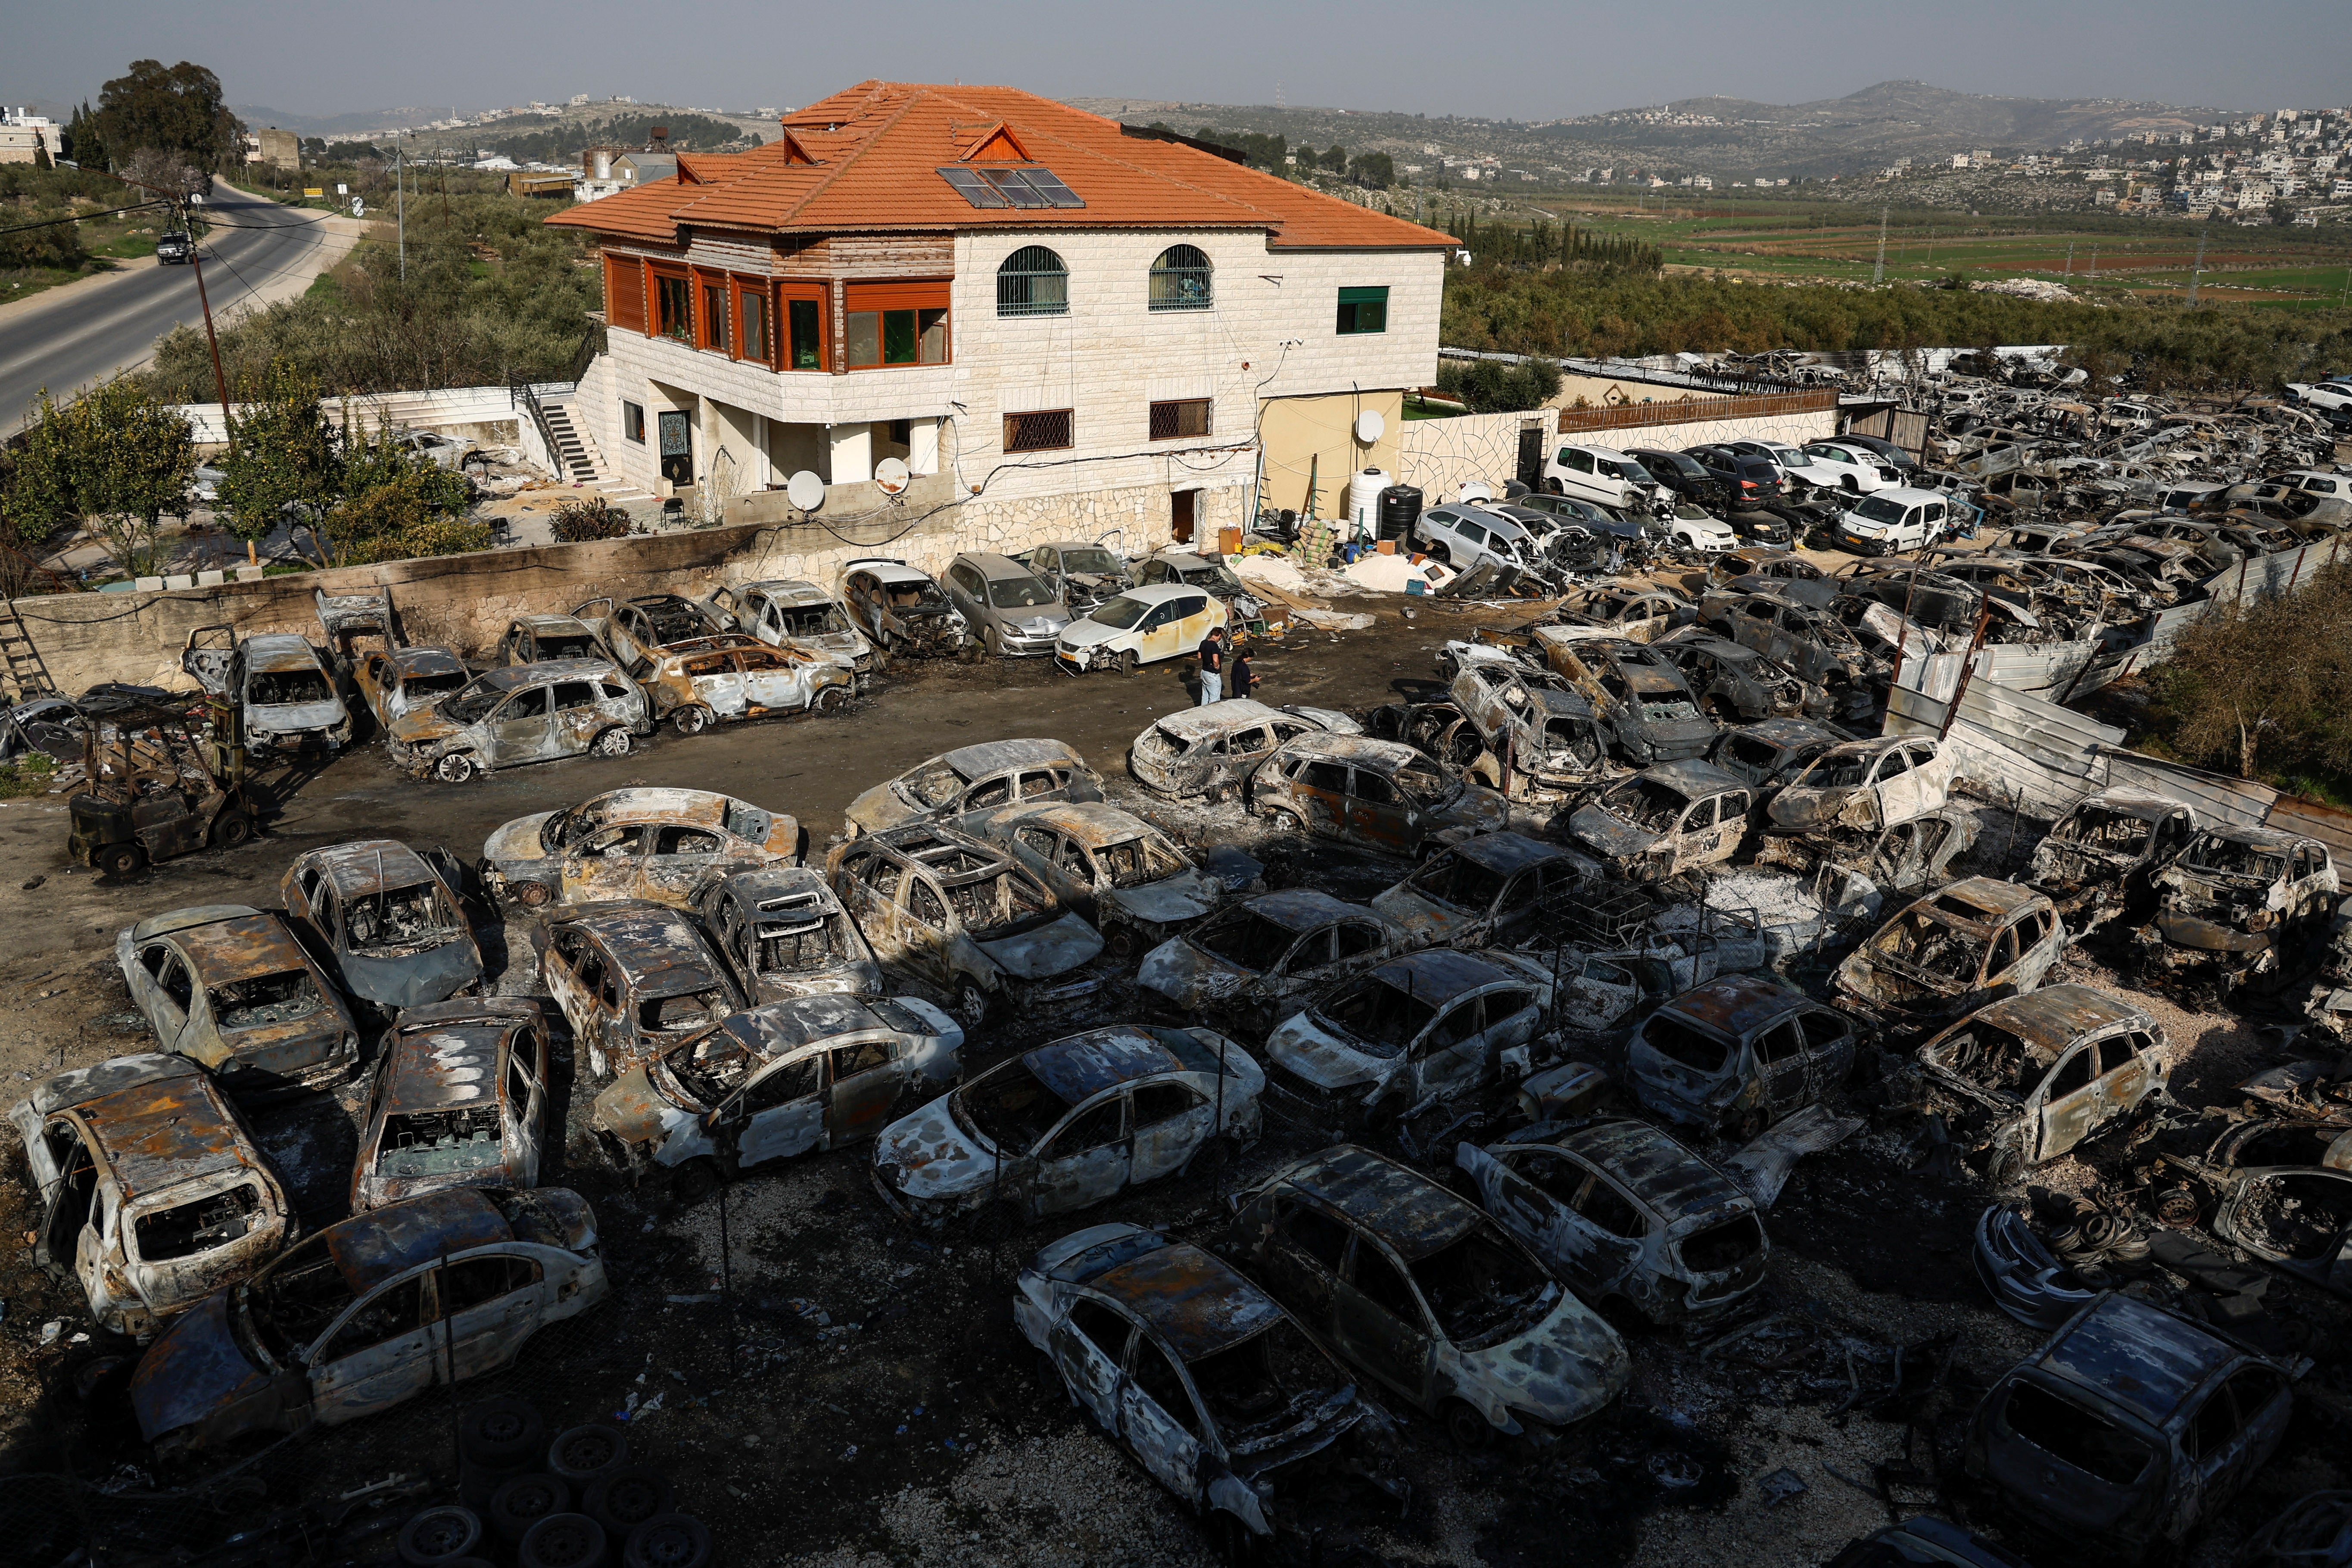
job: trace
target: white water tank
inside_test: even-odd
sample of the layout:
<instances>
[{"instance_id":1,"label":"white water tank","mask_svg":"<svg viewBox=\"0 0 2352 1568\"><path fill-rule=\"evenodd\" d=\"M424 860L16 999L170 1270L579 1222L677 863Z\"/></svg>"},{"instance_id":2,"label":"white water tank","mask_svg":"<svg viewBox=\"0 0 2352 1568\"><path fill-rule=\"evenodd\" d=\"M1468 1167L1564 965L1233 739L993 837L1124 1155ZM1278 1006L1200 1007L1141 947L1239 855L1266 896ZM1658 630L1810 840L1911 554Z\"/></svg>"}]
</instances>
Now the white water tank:
<instances>
[{"instance_id":1,"label":"white water tank","mask_svg":"<svg viewBox=\"0 0 2352 1568\"><path fill-rule=\"evenodd\" d=\"M1351 535L1359 539L1374 537L1377 532L1380 494L1394 481L1387 472L1376 467L1368 467L1351 477L1347 498L1347 517L1351 526Z\"/></svg>"}]
</instances>

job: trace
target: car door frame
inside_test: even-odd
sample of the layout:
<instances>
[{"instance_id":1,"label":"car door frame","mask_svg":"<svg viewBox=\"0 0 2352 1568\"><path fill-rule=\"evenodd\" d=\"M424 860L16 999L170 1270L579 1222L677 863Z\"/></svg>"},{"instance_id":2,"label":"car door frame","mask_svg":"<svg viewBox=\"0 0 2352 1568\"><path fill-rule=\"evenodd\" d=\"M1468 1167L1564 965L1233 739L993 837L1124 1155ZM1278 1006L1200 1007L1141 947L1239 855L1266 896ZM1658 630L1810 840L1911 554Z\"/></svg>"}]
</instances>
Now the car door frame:
<instances>
[{"instance_id":1,"label":"car door frame","mask_svg":"<svg viewBox=\"0 0 2352 1568\"><path fill-rule=\"evenodd\" d=\"M1031 1167L1027 1209L1032 1219L1088 1207L1125 1190L1131 1173L1133 1132L1126 1083L1097 1092L1070 1110L1037 1144L1028 1162ZM1117 1106L1118 1130L1115 1138L1070 1155L1052 1155L1059 1140L1082 1120L1112 1104ZM1080 1199L1072 1204L1049 1203L1049 1197L1066 1193ZM1087 1163L1085 1170L1074 1169L1081 1160ZM1115 1168L1117 1180L1108 1180Z\"/></svg>"}]
</instances>

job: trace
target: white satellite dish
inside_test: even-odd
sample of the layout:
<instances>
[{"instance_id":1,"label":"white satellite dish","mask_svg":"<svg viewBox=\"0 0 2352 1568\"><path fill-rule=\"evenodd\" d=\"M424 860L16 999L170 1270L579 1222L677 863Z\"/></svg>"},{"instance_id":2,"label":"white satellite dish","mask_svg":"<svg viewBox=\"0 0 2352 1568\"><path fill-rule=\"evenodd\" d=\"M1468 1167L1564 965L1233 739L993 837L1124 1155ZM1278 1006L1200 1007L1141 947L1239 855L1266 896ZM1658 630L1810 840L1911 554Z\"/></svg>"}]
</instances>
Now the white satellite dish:
<instances>
[{"instance_id":1,"label":"white satellite dish","mask_svg":"<svg viewBox=\"0 0 2352 1568\"><path fill-rule=\"evenodd\" d=\"M814 471L803 469L791 476L786 487L787 497L793 506L805 512L820 509L824 499L826 486Z\"/></svg>"},{"instance_id":2,"label":"white satellite dish","mask_svg":"<svg viewBox=\"0 0 2352 1568\"><path fill-rule=\"evenodd\" d=\"M910 472L906 463L896 458L884 458L874 468L874 481L886 494L897 495L906 490L910 479Z\"/></svg>"},{"instance_id":3,"label":"white satellite dish","mask_svg":"<svg viewBox=\"0 0 2352 1568\"><path fill-rule=\"evenodd\" d=\"M1376 444L1384 433L1384 418L1379 411L1367 409L1360 412L1355 422L1354 428L1357 440L1367 446Z\"/></svg>"}]
</instances>

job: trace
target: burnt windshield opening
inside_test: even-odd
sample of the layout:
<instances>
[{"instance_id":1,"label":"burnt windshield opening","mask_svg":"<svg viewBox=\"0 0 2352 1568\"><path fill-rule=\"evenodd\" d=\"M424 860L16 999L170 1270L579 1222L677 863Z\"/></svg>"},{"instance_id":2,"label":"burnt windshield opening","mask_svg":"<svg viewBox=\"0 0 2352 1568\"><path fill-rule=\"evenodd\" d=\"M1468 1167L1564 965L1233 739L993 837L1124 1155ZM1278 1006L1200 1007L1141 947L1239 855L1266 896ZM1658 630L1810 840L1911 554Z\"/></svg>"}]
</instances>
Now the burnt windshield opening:
<instances>
[{"instance_id":1,"label":"burnt windshield opening","mask_svg":"<svg viewBox=\"0 0 2352 1568\"><path fill-rule=\"evenodd\" d=\"M245 1183L185 1204L140 1215L136 1222L136 1256L144 1262L159 1263L185 1258L221 1247L249 1234L262 1221L260 1194L251 1183Z\"/></svg>"},{"instance_id":2,"label":"burnt windshield opening","mask_svg":"<svg viewBox=\"0 0 2352 1568\"><path fill-rule=\"evenodd\" d=\"M1666 784L1648 778L1637 777L1612 795L1608 809L1631 825L1656 835L1674 831L1690 801L1685 795Z\"/></svg>"},{"instance_id":3,"label":"burnt windshield opening","mask_svg":"<svg viewBox=\"0 0 2352 1568\"><path fill-rule=\"evenodd\" d=\"M1439 858L1410 878L1410 885L1428 899L1453 908L1482 912L1490 908L1502 890L1505 879L1500 873L1456 854Z\"/></svg>"},{"instance_id":4,"label":"burnt windshield opening","mask_svg":"<svg viewBox=\"0 0 2352 1568\"><path fill-rule=\"evenodd\" d=\"M256 1287L254 1323L266 1347L281 1362L325 1331L356 1296L328 1247L323 1233L301 1244L268 1270Z\"/></svg>"},{"instance_id":5,"label":"burnt windshield opening","mask_svg":"<svg viewBox=\"0 0 2352 1568\"><path fill-rule=\"evenodd\" d=\"M231 982L211 989L211 1005L217 1026L227 1031L295 1021L311 1016L324 1006L323 999L307 970L296 970Z\"/></svg>"},{"instance_id":6,"label":"burnt windshield opening","mask_svg":"<svg viewBox=\"0 0 2352 1568\"><path fill-rule=\"evenodd\" d=\"M1095 848L1091 855L1103 874L1115 888L1129 889L1148 885L1178 874L1187 868L1186 864L1165 847L1150 838L1139 837Z\"/></svg>"},{"instance_id":7,"label":"burnt windshield opening","mask_svg":"<svg viewBox=\"0 0 2352 1568\"><path fill-rule=\"evenodd\" d=\"M499 1110L493 1102L476 1106L387 1117L379 1144L376 1174L388 1178L411 1178L462 1174L499 1167L503 1158Z\"/></svg>"},{"instance_id":8,"label":"burnt windshield opening","mask_svg":"<svg viewBox=\"0 0 2352 1568\"><path fill-rule=\"evenodd\" d=\"M2051 836L2052 840L2122 856L2136 856L2144 850L2153 835L2153 825L2139 816L2105 808L2087 807L2071 815Z\"/></svg>"},{"instance_id":9,"label":"burnt windshield opening","mask_svg":"<svg viewBox=\"0 0 2352 1568\"><path fill-rule=\"evenodd\" d=\"M547 662L558 660L595 658L600 657L600 651L593 638L586 634L541 634L535 638L536 662Z\"/></svg>"},{"instance_id":10,"label":"burnt windshield opening","mask_svg":"<svg viewBox=\"0 0 2352 1568\"><path fill-rule=\"evenodd\" d=\"M1045 889L1024 875L1008 868L995 876L944 888L956 917L967 933L978 942L1019 935L1044 923L1055 914L1052 901Z\"/></svg>"},{"instance_id":11,"label":"burnt windshield opening","mask_svg":"<svg viewBox=\"0 0 2352 1568\"><path fill-rule=\"evenodd\" d=\"M714 987L695 992L648 998L639 1004L640 1026L652 1032L673 1033L702 1027L723 1020L731 1009L723 990Z\"/></svg>"},{"instance_id":12,"label":"burnt windshield opening","mask_svg":"<svg viewBox=\"0 0 2352 1568\"><path fill-rule=\"evenodd\" d=\"M332 693L323 674L313 669L288 671L258 671L248 678L246 700L254 706L302 705L332 701Z\"/></svg>"},{"instance_id":13,"label":"burnt windshield opening","mask_svg":"<svg viewBox=\"0 0 2352 1568\"><path fill-rule=\"evenodd\" d=\"M753 1058L740 1040L725 1028L715 1028L674 1049L662 1059L671 1075L698 1102L706 1107L719 1104L742 1084Z\"/></svg>"},{"instance_id":14,"label":"burnt windshield opening","mask_svg":"<svg viewBox=\"0 0 2352 1568\"><path fill-rule=\"evenodd\" d=\"M2284 879L2287 871L2284 853L2266 849L2240 841L2209 834L2200 836L2182 859L2189 869L2221 875L2246 878L2269 882Z\"/></svg>"},{"instance_id":15,"label":"burnt windshield opening","mask_svg":"<svg viewBox=\"0 0 2352 1568\"><path fill-rule=\"evenodd\" d=\"M2352 1181L2318 1174L2280 1176L2254 1184L2241 1205L2237 1223L2240 1234L2257 1237L2262 1246L2292 1261L2315 1261L2335 1258L2347 1226L2352 1226Z\"/></svg>"},{"instance_id":16,"label":"burnt windshield opening","mask_svg":"<svg viewBox=\"0 0 2352 1568\"><path fill-rule=\"evenodd\" d=\"M852 952L845 935L846 915L814 918L793 924L764 925L759 929L757 971L764 974L818 973L847 958Z\"/></svg>"},{"instance_id":17,"label":"burnt windshield opening","mask_svg":"<svg viewBox=\"0 0 2352 1568\"><path fill-rule=\"evenodd\" d=\"M1389 1060L1401 1054L1434 1016L1434 1005L1376 975L1341 993L1320 1009L1330 1023L1347 1033L1366 1054Z\"/></svg>"},{"instance_id":18,"label":"burnt windshield opening","mask_svg":"<svg viewBox=\"0 0 2352 1568\"><path fill-rule=\"evenodd\" d=\"M1202 951L1252 972L1261 971L1277 961L1296 941L1297 933L1244 908L1213 920L1195 931L1190 941Z\"/></svg>"},{"instance_id":19,"label":"burnt windshield opening","mask_svg":"<svg viewBox=\"0 0 2352 1568\"><path fill-rule=\"evenodd\" d=\"M986 1140L1002 1152L1024 1153L1052 1130L1067 1104L1035 1077L1023 1059L1016 1058L982 1076L950 1100L950 1111L964 1130Z\"/></svg>"},{"instance_id":20,"label":"burnt windshield opening","mask_svg":"<svg viewBox=\"0 0 2352 1568\"><path fill-rule=\"evenodd\" d=\"M411 699L457 691L464 687L469 678L461 670L408 675L401 682L403 691Z\"/></svg>"},{"instance_id":21,"label":"burnt windshield opening","mask_svg":"<svg viewBox=\"0 0 2352 1568\"><path fill-rule=\"evenodd\" d=\"M2153 1455L2148 1444L2100 1416L2032 1383L2013 1385L2001 1417L2003 1425L2016 1436L2080 1471L2114 1485L2128 1484L2141 1475Z\"/></svg>"},{"instance_id":22,"label":"burnt windshield opening","mask_svg":"<svg viewBox=\"0 0 2352 1568\"><path fill-rule=\"evenodd\" d=\"M349 946L356 953L384 953L402 949L435 945L456 940L465 929L438 882L425 882L407 887L357 895L346 905L345 922Z\"/></svg>"},{"instance_id":23,"label":"burnt windshield opening","mask_svg":"<svg viewBox=\"0 0 2352 1568\"><path fill-rule=\"evenodd\" d=\"M1202 1403L1231 1452L1247 1449L1253 1438L1284 1434L1327 1398L1336 1384L1332 1366L1288 1319L1277 1319L1271 1326L1244 1341L1187 1364Z\"/></svg>"},{"instance_id":24,"label":"burnt windshield opening","mask_svg":"<svg viewBox=\"0 0 2352 1568\"><path fill-rule=\"evenodd\" d=\"M1733 1219L1698 1232L1678 1244L1683 1262L1690 1271L1702 1274L1714 1273L1734 1268L1762 1253L1765 1244L1762 1229L1753 1214L1743 1214Z\"/></svg>"},{"instance_id":25,"label":"burnt windshield opening","mask_svg":"<svg viewBox=\"0 0 2352 1568\"><path fill-rule=\"evenodd\" d=\"M2044 1062L2036 1062L2031 1047L2020 1037L1979 1016L1946 1040L1938 1050L1939 1065L1989 1089L2022 1096L2029 1089L2029 1067L2036 1079Z\"/></svg>"},{"instance_id":26,"label":"burnt windshield opening","mask_svg":"<svg viewBox=\"0 0 2352 1568\"><path fill-rule=\"evenodd\" d=\"M1557 1298L1559 1289L1543 1272L1482 1223L1459 1239L1410 1265L1410 1271L1447 1339L1459 1350L1477 1350L1520 1336L1542 1321Z\"/></svg>"},{"instance_id":27,"label":"burnt windshield opening","mask_svg":"<svg viewBox=\"0 0 2352 1568\"><path fill-rule=\"evenodd\" d=\"M1654 1015L1643 1032L1642 1037L1656 1051L1673 1060L1705 1073L1723 1070L1729 1059L1730 1045L1719 1037L1703 1032L1669 1014Z\"/></svg>"}]
</instances>

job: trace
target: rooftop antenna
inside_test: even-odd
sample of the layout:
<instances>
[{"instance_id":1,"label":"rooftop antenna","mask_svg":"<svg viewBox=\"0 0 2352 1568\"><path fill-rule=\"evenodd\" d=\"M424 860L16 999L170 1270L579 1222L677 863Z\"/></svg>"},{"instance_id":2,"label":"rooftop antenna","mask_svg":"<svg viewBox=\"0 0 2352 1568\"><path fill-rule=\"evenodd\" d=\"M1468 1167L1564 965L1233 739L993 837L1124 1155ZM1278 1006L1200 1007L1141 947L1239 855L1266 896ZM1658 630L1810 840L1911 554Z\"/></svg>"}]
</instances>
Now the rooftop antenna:
<instances>
[{"instance_id":1,"label":"rooftop antenna","mask_svg":"<svg viewBox=\"0 0 2352 1568\"><path fill-rule=\"evenodd\" d=\"M1874 287L1883 283L1885 256L1888 213L1888 208L1882 206L1882 224L1875 265L1872 280Z\"/></svg>"}]
</instances>

